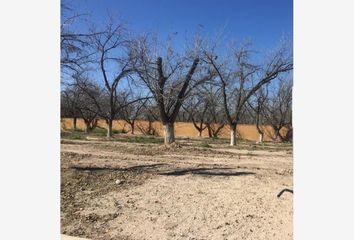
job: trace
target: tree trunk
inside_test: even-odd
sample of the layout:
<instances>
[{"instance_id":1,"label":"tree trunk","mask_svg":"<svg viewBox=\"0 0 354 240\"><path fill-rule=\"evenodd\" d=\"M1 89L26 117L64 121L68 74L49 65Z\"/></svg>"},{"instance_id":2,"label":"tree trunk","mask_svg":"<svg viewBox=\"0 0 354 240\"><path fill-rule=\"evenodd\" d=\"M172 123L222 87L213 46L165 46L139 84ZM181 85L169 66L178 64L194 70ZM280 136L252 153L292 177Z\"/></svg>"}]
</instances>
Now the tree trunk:
<instances>
[{"instance_id":1,"label":"tree trunk","mask_svg":"<svg viewBox=\"0 0 354 240\"><path fill-rule=\"evenodd\" d=\"M135 126L135 122L134 120L131 124L131 134L134 135Z\"/></svg>"},{"instance_id":2,"label":"tree trunk","mask_svg":"<svg viewBox=\"0 0 354 240\"><path fill-rule=\"evenodd\" d=\"M91 131L96 128L98 123L98 119L94 119L92 122L91 126L90 127L90 131Z\"/></svg>"},{"instance_id":3,"label":"tree trunk","mask_svg":"<svg viewBox=\"0 0 354 240\"><path fill-rule=\"evenodd\" d=\"M260 127L259 122L259 115L257 116L256 127L259 134L259 141L257 142L262 143L264 140L264 134Z\"/></svg>"},{"instance_id":4,"label":"tree trunk","mask_svg":"<svg viewBox=\"0 0 354 240\"><path fill-rule=\"evenodd\" d=\"M209 138L213 138L213 136L210 124L207 124L208 136Z\"/></svg>"},{"instance_id":5,"label":"tree trunk","mask_svg":"<svg viewBox=\"0 0 354 240\"><path fill-rule=\"evenodd\" d=\"M175 142L174 127L174 123L167 123L163 125L164 131L164 143L166 144L170 144L174 142Z\"/></svg>"},{"instance_id":6,"label":"tree trunk","mask_svg":"<svg viewBox=\"0 0 354 240\"><path fill-rule=\"evenodd\" d=\"M73 127L72 125L73 130L76 130L77 128L77 119L75 116L73 119Z\"/></svg>"},{"instance_id":7,"label":"tree trunk","mask_svg":"<svg viewBox=\"0 0 354 240\"><path fill-rule=\"evenodd\" d=\"M261 144L264 140L264 134L263 133L259 133L259 141Z\"/></svg>"},{"instance_id":8,"label":"tree trunk","mask_svg":"<svg viewBox=\"0 0 354 240\"><path fill-rule=\"evenodd\" d=\"M212 129L213 138L217 138L219 134L219 133L224 126L224 124L220 125L219 127L217 127L215 131Z\"/></svg>"},{"instance_id":9,"label":"tree trunk","mask_svg":"<svg viewBox=\"0 0 354 240\"><path fill-rule=\"evenodd\" d=\"M276 140L277 142L281 142L282 140L280 133L280 128L277 128L275 131L276 136Z\"/></svg>"},{"instance_id":10,"label":"tree trunk","mask_svg":"<svg viewBox=\"0 0 354 240\"><path fill-rule=\"evenodd\" d=\"M193 120L193 124L196 129L197 129L198 133L198 137L202 137L202 133L205 128L203 130L203 123L201 122L198 127L197 123Z\"/></svg>"},{"instance_id":11,"label":"tree trunk","mask_svg":"<svg viewBox=\"0 0 354 240\"><path fill-rule=\"evenodd\" d=\"M292 141L292 131L293 131L292 127L288 127L287 130L285 137L284 135L284 140L288 141Z\"/></svg>"},{"instance_id":12,"label":"tree trunk","mask_svg":"<svg viewBox=\"0 0 354 240\"><path fill-rule=\"evenodd\" d=\"M109 138L113 136L112 128L113 124L113 121L112 120L108 120L107 129L107 137Z\"/></svg>"},{"instance_id":13,"label":"tree trunk","mask_svg":"<svg viewBox=\"0 0 354 240\"><path fill-rule=\"evenodd\" d=\"M231 127L230 125L230 145L232 146L236 145L236 125L232 125Z\"/></svg>"},{"instance_id":14,"label":"tree trunk","mask_svg":"<svg viewBox=\"0 0 354 240\"><path fill-rule=\"evenodd\" d=\"M90 129L90 124L86 122L85 123L85 132L86 134L89 133Z\"/></svg>"},{"instance_id":15,"label":"tree trunk","mask_svg":"<svg viewBox=\"0 0 354 240\"><path fill-rule=\"evenodd\" d=\"M90 124L90 120L86 119L83 119L85 124L84 132L86 133L86 134L90 132L91 128Z\"/></svg>"},{"instance_id":16,"label":"tree trunk","mask_svg":"<svg viewBox=\"0 0 354 240\"><path fill-rule=\"evenodd\" d=\"M148 128L148 135L153 135L152 132L152 121L149 121Z\"/></svg>"}]
</instances>

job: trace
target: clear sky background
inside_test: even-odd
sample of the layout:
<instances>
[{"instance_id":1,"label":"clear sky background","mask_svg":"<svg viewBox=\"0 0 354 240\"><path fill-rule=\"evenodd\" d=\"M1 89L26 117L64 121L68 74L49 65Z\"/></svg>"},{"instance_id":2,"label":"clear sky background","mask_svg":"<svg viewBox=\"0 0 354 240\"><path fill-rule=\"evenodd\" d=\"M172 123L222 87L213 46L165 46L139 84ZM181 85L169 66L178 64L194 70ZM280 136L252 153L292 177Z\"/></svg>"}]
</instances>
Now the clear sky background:
<instances>
[{"instance_id":1,"label":"clear sky background","mask_svg":"<svg viewBox=\"0 0 354 240\"><path fill-rule=\"evenodd\" d=\"M183 39L187 36L193 35L201 25L204 34L214 34L223 29L226 38L240 41L245 40L251 40L256 50L263 50L275 47L283 36L293 39L293 0L79 0L77 1L70 1L70 5L79 13L87 13L91 14L91 19L99 25L105 21L107 13L121 16L128 24L130 28L135 32L146 32L153 31L158 33L162 37L172 34L177 32L178 39Z\"/></svg>"}]
</instances>

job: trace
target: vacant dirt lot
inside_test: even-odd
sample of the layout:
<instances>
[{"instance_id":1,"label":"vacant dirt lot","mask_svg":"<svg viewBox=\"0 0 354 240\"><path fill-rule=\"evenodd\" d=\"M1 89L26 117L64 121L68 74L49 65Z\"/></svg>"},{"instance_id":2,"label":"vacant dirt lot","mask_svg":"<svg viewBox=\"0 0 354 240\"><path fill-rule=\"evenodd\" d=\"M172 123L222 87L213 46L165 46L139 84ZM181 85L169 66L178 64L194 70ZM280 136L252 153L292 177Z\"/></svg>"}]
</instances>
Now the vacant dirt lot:
<instances>
[{"instance_id":1,"label":"vacant dirt lot","mask_svg":"<svg viewBox=\"0 0 354 240\"><path fill-rule=\"evenodd\" d=\"M268 143L260 145L244 141L235 147L228 146L225 140L208 140L178 139L178 144L171 147L161 146L161 139L149 137L133 137L118 135L111 142L100 137L86 139L82 136L72 139L68 133L61 140L61 232L68 235L98 239L271 239L292 239L292 194L287 192L277 199L277 194L284 188L292 188L292 145Z\"/></svg>"}]
</instances>

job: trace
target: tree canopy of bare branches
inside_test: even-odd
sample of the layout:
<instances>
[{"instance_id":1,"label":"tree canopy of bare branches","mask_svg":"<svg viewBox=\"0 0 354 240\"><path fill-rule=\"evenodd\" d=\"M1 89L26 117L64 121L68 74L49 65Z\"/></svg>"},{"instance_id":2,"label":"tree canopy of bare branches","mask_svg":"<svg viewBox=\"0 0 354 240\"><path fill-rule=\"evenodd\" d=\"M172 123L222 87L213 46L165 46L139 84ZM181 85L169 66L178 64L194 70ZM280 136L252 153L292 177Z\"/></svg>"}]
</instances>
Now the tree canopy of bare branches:
<instances>
[{"instance_id":1,"label":"tree canopy of bare branches","mask_svg":"<svg viewBox=\"0 0 354 240\"><path fill-rule=\"evenodd\" d=\"M92 98L88 95L92 95L96 97L100 95L100 91L98 87L93 85L86 87L85 91L76 84L71 85L66 87L62 92L62 112L63 116L68 117L73 117L73 129L76 130L76 124L77 118L82 118L85 124L85 132L89 132L97 126L98 116L99 111L96 104L92 100Z\"/></svg>"},{"instance_id":2,"label":"tree canopy of bare branches","mask_svg":"<svg viewBox=\"0 0 354 240\"><path fill-rule=\"evenodd\" d=\"M257 129L259 136L259 141L260 143L264 141L264 131L261 127L262 123L264 123L264 118L265 104L268 98L268 90L267 85L266 85L261 88L248 100L248 104L249 108L254 112L253 117L255 120L256 129Z\"/></svg>"},{"instance_id":3,"label":"tree canopy of bare branches","mask_svg":"<svg viewBox=\"0 0 354 240\"><path fill-rule=\"evenodd\" d=\"M64 6L61 28L61 70L65 71L71 87L63 91L62 104L66 114L76 119L78 115L84 119L89 132L95 125L95 119L104 118L107 124L107 137L113 137L113 120L119 117L125 119L130 125L133 133L136 118L146 118L150 122L157 119L163 124L165 145L175 142L174 125L177 119L192 121L200 136L206 128L210 137L217 137L224 125L228 123L230 130L230 145L236 145L236 126L243 122L255 122L261 141L263 141L263 133L260 127L261 122L267 122L273 126L277 139L281 138L279 130L285 126L291 128L291 107L280 102L287 98L285 86L270 98L264 95L264 86L286 75L293 70L292 50L286 43L260 58L249 44L227 45L209 41L199 36L187 42L186 47L174 46L171 37L162 44L154 34L134 36L123 22L112 17L103 25L95 26L86 22L82 32L76 31L74 26L77 21L81 21L82 15L71 12L69 7ZM84 99L87 103L81 103Z\"/></svg>"},{"instance_id":4,"label":"tree canopy of bare branches","mask_svg":"<svg viewBox=\"0 0 354 240\"><path fill-rule=\"evenodd\" d=\"M91 32L88 37L88 46L90 54L90 60L87 69L89 69L74 76L77 83L84 91L87 89L87 85L91 81L87 81L88 76L91 72L91 77L97 79L102 93L99 97L88 94L95 103L99 111L99 115L106 120L107 126L107 137L112 137L113 120L117 118L118 114L122 112L123 108L140 99L134 99L130 102L124 101L125 93L125 89L122 87L118 88L120 83L123 87L123 81L129 81L129 77L134 73L134 69L132 68L134 59L133 58L129 51L129 34L123 23L112 18L110 18L104 27L97 30L95 26L91 26Z\"/></svg>"},{"instance_id":5,"label":"tree canopy of bare branches","mask_svg":"<svg viewBox=\"0 0 354 240\"><path fill-rule=\"evenodd\" d=\"M285 138L280 134L280 130L284 127L288 127L288 131L292 130L292 82L289 78L278 82L273 90L272 96L266 101L264 105L264 109L265 117L267 121L272 127L274 131L275 135L275 140L279 141L290 140L285 137Z\"/></svg>"},{"instance_id":6,"label":"tree canopy of bare branches","mask_svg":"<svg viewBox=\"0 0 354 240\"><path fill-rule=\"evenodd\" d=\"M169 144L175 142L174 129L174 124L183 102L195 87L211 79L212 74L204 69L201 63L198 49L194 49L183 53L175 53L170 45L164 54L162 50L155 47L154 43L151 42L148 36L137 39L131 46L136 59L135 66L135 70L143 84L149 89L153 96L159 109L160 118L164 127L165 144Z\"/></svg>"},{"instance_id":7,"label":"tree canopy of bare branches","mask_svg":"<svg viewBox=\"0 0 354 240\"><path fill-rule=\"evenodd\" d=\"M225 115L230 128L230 145L236 145L236 128L245 105L248 99L260 89L264 85L279 77L282 74L291 71L293 67L291 50L285 45L284 45L277 49L264 60L260 63L256 63L251 57L252 50L248 44L244 44L238 47L230 47L230 50L228 54L222 57L218 54L216 46L214 45L203 50L205 61L213 67L217 74L222 96Z\"/></svg>"},{"instance_id":8,"label":"tree canopy of bare branches","mask_svg":"<svg viewBox=\"0 0 354 240\"><path fill-rule=\"evenodd\" d=\"M135 123L137 119L141 118L143 113L144 113L144 107L146 106L147 102L149 99L148 98L139 100L138 101L134 101L134 99L138 99L140 98L134 96L134 93L135 92L131 91L126 94L125 93L122 99L122 102L125 107L122 108L120 114L121 118L127 123L129 124L130 128L131 134L135 134Z\"/></svg>"}]
</instances>

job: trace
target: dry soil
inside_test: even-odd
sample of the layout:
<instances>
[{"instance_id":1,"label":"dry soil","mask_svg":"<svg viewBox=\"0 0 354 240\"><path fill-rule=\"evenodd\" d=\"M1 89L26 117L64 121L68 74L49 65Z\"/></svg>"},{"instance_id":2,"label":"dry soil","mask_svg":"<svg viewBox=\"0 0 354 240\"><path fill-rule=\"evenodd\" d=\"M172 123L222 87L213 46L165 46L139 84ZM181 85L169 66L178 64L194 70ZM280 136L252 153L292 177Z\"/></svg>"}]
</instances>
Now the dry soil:
<instances>
[{"instance_id":1,"label":"dry soil","mask_svg":"<svg viewBox=\"0 0 354 240\"><path fill-rule=\"evenodd\" d=\"M277 194L284 188L292 188L292 146L288 144L273 143L259 144L243 142L233 148L223 141L213 141L190 139L179 139L177 144L167 148L157 141L143 140L136 143L127 136L117 136L112 140L99 139L83 140L61 139L61 232L68 235L93 239L208 239L276 239L283 240L292 239L293 195L287 191L278 199Z\"/></svg>"}]
</instances>

